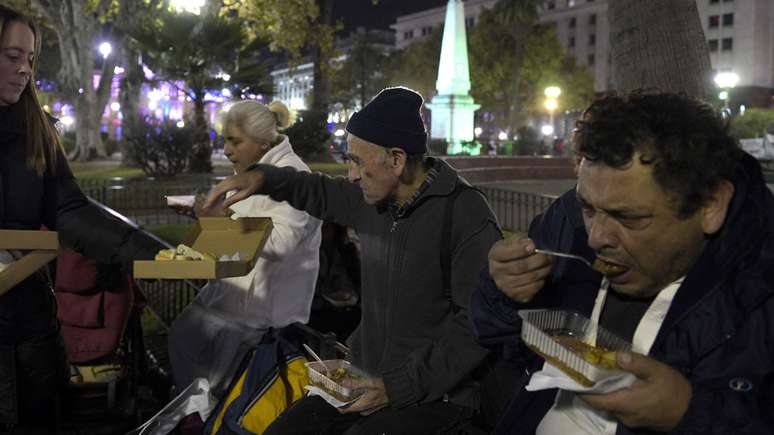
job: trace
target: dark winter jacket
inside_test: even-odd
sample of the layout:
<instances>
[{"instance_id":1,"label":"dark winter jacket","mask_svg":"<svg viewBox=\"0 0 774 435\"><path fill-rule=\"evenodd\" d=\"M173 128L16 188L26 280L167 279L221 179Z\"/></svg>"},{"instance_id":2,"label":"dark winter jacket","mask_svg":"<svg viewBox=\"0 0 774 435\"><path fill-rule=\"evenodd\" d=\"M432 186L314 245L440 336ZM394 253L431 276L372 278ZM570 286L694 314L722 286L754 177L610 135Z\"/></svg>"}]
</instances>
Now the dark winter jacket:
<instances>
[{"instance_id":1,"label":"dark winter jacket","mask_svg":"<svg viewBox=\"0 0 774 435\"><path fill-rule=\"evenodd\" d=\"M63 154L59 153L55 170L50 170L42 177L27 166L24 122L21 103L0 107L0 229L39 230L42 226L59 232L60 243L92 257L108 263L118 263L130 266L133 258L150 259L163 246L102 212L91 204L79 189ZM58 331L56 316L56 306L48 276L37 272L0 297L0 353L13 355L14 349L19 343L50 336ZM0 364L0 397L13 398L13 389L8 368ZM0 411L0 423L6 420Z\"/></svg>"},{"instance_id":2,"label":"dark winter jacket","mask_svg":"<svg viewBox=\"0 0 774 435\"><path fill-rule=\"evenodd\" d=\"M362 189L345 179L297 172L287 168L259 167L265 174L265 184L261 192L279 201L284 200L316 217L354 228L360 238L362 257L362 320L349 341L355 363L373 375L383 377L391 406L398 407L438 400L447 395L457 404L473 407L477 406L477 397L471 388L471 373L486 357L487 351L478 345L469 328L468 307L470 295L492 244L501 237L496 220L484 197L475 189L465 188L454 201L450 241L451 277L451 295L443 291L440 254L442 217L446 203L458 183L463 182L449 165L439 160L432 160L439 174L402 217L394 221L387 209L364 203Z\"/></svg>"},{"instance_id":3,"label":"dark winter jacket","mask_svg":"<svg viewBox=\"0 0 774 435\"><path fill-rule=\"evenodd\" d=\"M678 426L671 432L677 434L753 434L774 433L774 198L764 182L757 161L746 157L734 180L735 192L724 227L719 234L712 238L678 290L650 352L650 356L677 369L692 383L693 395L689 408ZM491 346L504 345L512 358L520 358L528 372L539 370L543 361L524 348L519 339L520 325L516 315L518 309L536 307L559 307L590 315L599 286L601 277L578 262L555 261L551 277L536 299L528 305L521 305L505 297L486 273L473 297L471 309L476 332L481 341ZM529 233L537 246L594 257L586 243L587 237L573 192L568 192L555 202L545 214L533 223ZM512 401L496 433L532 434L553 403L556 389L530 393L522 389ZM619 424L618 435L638 432Z\"/></svg>"}]
</instances>

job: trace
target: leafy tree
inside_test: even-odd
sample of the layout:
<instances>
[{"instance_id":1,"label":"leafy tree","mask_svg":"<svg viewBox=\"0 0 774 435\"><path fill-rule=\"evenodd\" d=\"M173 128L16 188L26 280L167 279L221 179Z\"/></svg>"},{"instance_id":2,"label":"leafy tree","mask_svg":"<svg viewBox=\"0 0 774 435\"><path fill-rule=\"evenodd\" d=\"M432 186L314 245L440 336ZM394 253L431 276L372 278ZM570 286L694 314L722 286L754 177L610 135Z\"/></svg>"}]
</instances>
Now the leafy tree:
<instances>
[{"instance_id":1,"label":"leafy tree","mask_svg":"<svg viewBox=\"0 0 774 435\"><path fill-rule=\"evenodd\" d=\"M97 37L101 34L103 21L111 13L114 6L113 0L30 0L30 6L48 22L57 36L61 62L61 68L58 74L60 89L72 101L76 115L76 148L70 157L85 161L95 155L106 158L107 153L100 137L100 122L103 110L110 96L114 68L116 64L115 56L110 56L103 60L100 75L100 79L95 90L92 80L96 58L96 47Z\"/></svg>"},{"instance_id":2,"label":"leafy tree","mask_svg":"<svg viewBox=\"0 0 774 435\"><path fill-rule=\"evenodd\" d=\"M310 49L314 66L314 81L312 109L327 113L329 100L331 67L330 62L334 53L334 35L337 27L333 22L332 12L334 0L285 0L281 2L274 0L223 0L223 15L240 18L250 37L271 41L268 47L271 51L288 53L292 61L297 61L304 55L304 49Z\"/></svg>"},{"instance_id":3,"label":"leafy tree","mask_svg":"<svg viewBox=\"0 0 774 435\"><path fill-rule=\"evenodd\" d=\"M499 0L492 10L494 19L502 28L506 29L511 42L510 49L506 49L502 54L509 52L512 58L510 65L509 81L502 82L504 87L508 88L509 103L507 112L509 120L510 131L515 131L519 122L520 102L520 88L522 81L520 77L522 60L524 55L526 41L538 19L538 7L542 5L543 0Z\"/></svg>"},{"instance_id":4,"label":"leafy tree","mask_svg":"<svg viewBox=\"0 0 774 435\"><path fill-rule=\"evenodd\" d=\"M409 45L390 54L385 70L386 86L406 86L420 92L426 100L430 100L435 93L442 39L442 31L436 30L427 38Z\"/></svg>"},{"instance_id":5,"label":"leafy tree","mask_svg":"<svg viewBox=\"0 0 774 435\"><path fill-rule=\"evenodd\" d=\"M332 100L341 104L345 107L350 108L358 106L362 107L377 93L386 86L387 81L383 71L389 58L385 52L371 44L367 32L355 35L354 46L333 77L331 90Z\"/></svg>"},{"instance_id":6,"label":"leafy tree","mask_svg":"<svg viewBox=\"0 0 774 435\"><path fill-rule=\"evenodd\" d=\"M523 50L519 68L518 96L511 95L515 87L506 85L512 77L516 61L510 48L515 42L511 31L493 9L482 12L476 25L470 33L469 43L470 47L472 94L484 111L493 112L501 126L513 127L512 120L517 119L520 126L529 115L544 114L544 89L548 86L558 86L563 90L560 100L561 110L579 110L585 107L594 95L592 76L586 68L576 64L574 58L566 56L557 38L554 25L548 24L533 24L532 29L522 42ZM514 114L514 107L518 108Z\"/></svg>"},{"instance_id":7,"label":"leafy tree","mask_svg":"<svg viewBox=\"0 0 774 435\"><path fill-rule=\"evenodd\" d=\"M188 164L192 153L190 144L197 132L192 125L180 128L173 122L169 120L159 122L147 118L130 121L137 123L126 136L127 145L125 151L129 154L132 161L136 162L147 175L164 178L172 177L182 172Z\"/></svg>"},{"instance_id":8,"label":"leafy tree","mask_svg":"<svg viewBox=\"0 0 774 435\"><path fill-rule=\"evenodd\" d=\"M295 152L300 156L305 159L315 160L327 154L327 150L326 146L330 139L330 133L326 127L327 115L317 111L304 111L299 114L298 121L284 132L292 145Z\"/></svg>"},{"instance_id":9,"label":"leafy tree","mask_svg":"<svg viewBox=\"0 0 774 435\"><path fill-rule=\"evenodd\" d=\"M743 115L733 118L730 129L733 136L739 139L757 138L762 137L765 133L774 134L774 110L768 109L763 109L753 108L747 110Z\"/></svg>"},{"instance_id":10,"label":"leafy tree","mask_svg":"<svg viewBox=\"0 0 774 435\"><path fill-rule=\"evenodd\" d=\"M205 94L208 89L230 88L233 94L240 95L243 89L249 88L253 93L265 92L270 89L265 68L259 59L254 55L260 47L261 40L254 40L252 44L245 45L247 38L241 25L214 14L199 16L188 13L177 13L165 12L160 15L158 23L152 28L143 29L132 34L147 54L146 61L158 76L158 80L174 81L180 80L185 82L185 89L180 89L193 101L194 111L192 122L195 132L193 144L193 156L190 169L194 172L210 172L212 168L210 160L211 149L208 125L205 116Z\"/></svg>"}]
</instances>

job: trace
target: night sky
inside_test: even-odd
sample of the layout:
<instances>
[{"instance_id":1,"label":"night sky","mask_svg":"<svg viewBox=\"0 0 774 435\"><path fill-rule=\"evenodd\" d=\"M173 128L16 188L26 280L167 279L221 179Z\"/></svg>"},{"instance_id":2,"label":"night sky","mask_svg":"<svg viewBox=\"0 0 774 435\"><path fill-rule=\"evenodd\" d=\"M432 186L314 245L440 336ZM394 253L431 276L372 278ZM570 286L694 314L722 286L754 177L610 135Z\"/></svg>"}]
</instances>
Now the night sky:
<instances>
[{"instance_id":1,"label":"night sky","mask_svg":"<svg viewBox=\"0 0 774 435\"><path fill-rule=\"evenodd\" d=\"M389 26L395 22L397 16L413 13L423 10L445 5L449 0L378 0L378 4L374 6L372 0L335 0L334 7L334 18L342 21L345 28L345 34L358 26L364 26L372 28L389 29Z\"/></svg>"}]
</instances>

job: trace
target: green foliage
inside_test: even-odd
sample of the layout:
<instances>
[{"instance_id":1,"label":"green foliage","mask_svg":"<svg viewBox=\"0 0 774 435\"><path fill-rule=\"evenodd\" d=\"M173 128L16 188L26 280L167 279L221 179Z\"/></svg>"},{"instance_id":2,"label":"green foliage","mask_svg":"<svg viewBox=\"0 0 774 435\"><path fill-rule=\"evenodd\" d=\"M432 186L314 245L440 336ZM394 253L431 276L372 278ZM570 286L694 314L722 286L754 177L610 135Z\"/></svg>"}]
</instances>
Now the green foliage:
<instances>
[{"instance_id":1,"label":"green foliage","mask_svg":"<svg viewBox=\"0 0 774 435\"><path fill-rule=\"evenodd\" d=\"M745 111L744 115L738 116L732 119L730 130L731 134L738 139L758 138L763 136L764 132L768 132L770 134L774 134L774 110L768 109L763 109L753 108Z\"/></svg>"},{"instance_id":2,"label":"green foliage","mask_svg":"<svg viewBox=\"0 0 774 435\"><path fill-rule=\"evenodd\" d=\"M291 144L295 152L304 159L319 159L328 157L327 145L330 140L331 135L327 128L327 114L321 112L309 111L299 112L298 121L284 132L288 137Z\"/></svg>"},{"instance_id":3,"label":"green foliage","mask_svg":"<svg viewBox=\"0 0 774 435\"><path fill-rule=\"evenodd\" d=\"M428 100L435 94L435 90L441 51L442 31L439 29L434 31L427 39L413 43L401 50L397 50L391 54L389 60L385 66L385 77L387 86L405 86L420 92Z\"/></svg>"},{"instance_id":4,"label":"green foliage","mask_svg":"<svg viewBox=\"0 0 774 435\"><path fill-rule=\"evenodd\" d=\"M511 83L514 69L518 69L518 118L523 119L534 114L545 114L543 90L549 86L558 86L563 90L559 102L559 110L579 110L585 107L593 97L593 78L587 69L576 64L574 58L566 56L557 38L554 25L532 23L522 39L518 40L511 24L496 9L482 11L476 25L469 34L469 41L472 89L471 93L477 102L482 105L481 110L495 113L501 126L506 127L513 96ZM526 20L531 16L528 12L511 11L512 19ZM520 43L523 49L520 59L516 58L517 54L513 47Z\"/></svg>"},{"instance_id":5,"label":"green foliage","mask_svg":"<svg viewBox=\"0 0 774 435\"><path fill-rule=\"evenodd\" d=\"M355 35L355 43L347 58L336 71L331 82L331 101L340 103L346 108L362 107L375 95L388 84L384 73L384 69L389 59L386 53L370 44L367 33Z\"/></svg>"},{"instance_id":6,"label":"green foliage","mask_svg":"<svg viewBox=\"0 0 774 435\"><path fill-rule=\"evenodd\" d=\"M192 154L192 146L193 138L196 132L194 127L187 125L181 128L177 127L175 123L169 120L158 122L147 119L136 121L138 125L133 125L131 130L134 135L126 137L126 147L125 152L129 154L131 161L136 162L147 175L162 178L172 177L182 172L186 167Z\"/></svg>"},{"instance_id":7,"label":"green foliage","mask_svg":"<svg viewBox=\"0 0 774 435\"><path fill-rule=\"evenodd\" d=\"M481 154L482 144L475 140L471 141L462 141L461 146L462 150L460 154L473 156L477 156Z\"/></svg>"}]
</instances>

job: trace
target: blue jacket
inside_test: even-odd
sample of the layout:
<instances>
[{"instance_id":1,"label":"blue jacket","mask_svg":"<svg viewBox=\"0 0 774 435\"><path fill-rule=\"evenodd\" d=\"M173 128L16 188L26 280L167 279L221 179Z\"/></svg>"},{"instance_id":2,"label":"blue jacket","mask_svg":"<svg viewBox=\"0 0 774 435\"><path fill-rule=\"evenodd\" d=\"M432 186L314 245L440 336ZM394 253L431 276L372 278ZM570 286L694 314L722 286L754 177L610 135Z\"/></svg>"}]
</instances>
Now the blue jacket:
<instances>
[{"instance_id":1,"label":"blue jacket","mask_svg":"<svg viewBox=\"0 0 774 435\"><path fill-rule=\"evenodd\" d=\"M672 433L681 434L774 433L774 197L765 184L758 162L748 156L743 161L734 180L735 192L724 227L712 238L678 290L650 352L650 356L679 370L692 384L693 396L686 414ZM520 361L528 374L541 368L543 361L524 347L519 338L521 325L515 312L525 308L563 308L590 315L602 276L576 261L557 260L545 286L530 304L520 304L508 298L498 289L486 270L472 299L471 315L476 335L484 345L501 348L510 359ZM532 223L529 234L538 247L579 254L592 259L575 194L571 190L558 199L546 212ZM496 429L496 433L532 434L553 403L556 389L531 393L521 388L515 395ZM619 423L617 434L629 434L637 432Z\"/></svg>"}]
</instances>

